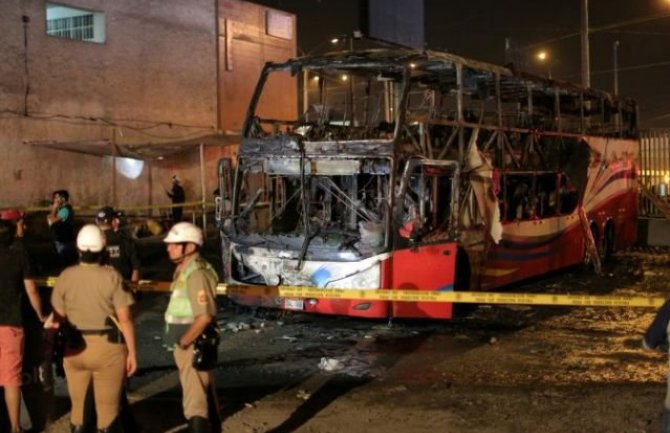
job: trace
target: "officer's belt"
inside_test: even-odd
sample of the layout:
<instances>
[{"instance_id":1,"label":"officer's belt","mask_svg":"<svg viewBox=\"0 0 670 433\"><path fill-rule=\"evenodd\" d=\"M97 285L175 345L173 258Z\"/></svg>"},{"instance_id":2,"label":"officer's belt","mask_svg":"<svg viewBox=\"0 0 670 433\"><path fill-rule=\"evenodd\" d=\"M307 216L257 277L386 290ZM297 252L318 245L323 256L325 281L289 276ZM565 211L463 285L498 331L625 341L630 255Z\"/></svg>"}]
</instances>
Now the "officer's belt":
<instances>
[{"instance_id":1,"label":"officer's belt","mask_svg":"<svg viewBox=\"0 0 670 433\"><path fill-rule=\"evenodd\" d=\"M105 328L107 329L93 330L80 330L81 335L103 335L111 333L114 330L110 328Z\"/></svg>"}]
</instances>

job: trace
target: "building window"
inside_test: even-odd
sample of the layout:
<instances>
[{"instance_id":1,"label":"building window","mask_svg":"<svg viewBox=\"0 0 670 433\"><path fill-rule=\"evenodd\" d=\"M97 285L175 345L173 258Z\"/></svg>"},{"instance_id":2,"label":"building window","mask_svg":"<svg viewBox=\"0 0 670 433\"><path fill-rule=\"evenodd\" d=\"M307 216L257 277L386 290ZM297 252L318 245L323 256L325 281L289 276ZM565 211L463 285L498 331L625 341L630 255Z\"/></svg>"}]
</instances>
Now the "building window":
<instances>
[{"instance_id":1,"label":"building window","mask_svg":"<svg viewBox=\"0 0 670 433\"><path fill-rule=\"evenodd\" d=\"M105 17L104 13L70 7L54 3L46 2L46 31L48 35L68 39L99 43L105 43Z\"/></svg>"},{"instance_id":2,"label":"building window","mask_svg":"<svg viewBox=\"0 0 670 433\"><path fill-rule=\"evenodd\" d=\"M266 33L271 36L277 37L282 39L291 40L293 39L294 17L290 15L285 14L272 10L266 10Z\"/></svg>"}]
</instances>

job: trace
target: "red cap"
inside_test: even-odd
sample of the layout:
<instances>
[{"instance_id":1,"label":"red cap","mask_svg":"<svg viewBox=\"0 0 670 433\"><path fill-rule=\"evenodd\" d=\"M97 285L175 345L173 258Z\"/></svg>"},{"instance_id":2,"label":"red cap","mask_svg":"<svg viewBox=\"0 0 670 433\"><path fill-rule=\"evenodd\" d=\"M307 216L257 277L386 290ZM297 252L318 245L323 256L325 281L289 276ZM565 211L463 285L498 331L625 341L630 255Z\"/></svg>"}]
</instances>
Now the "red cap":
<instances>
[{"instance_id":1,"label":"red cap","mask_svg":"<svg viewBox=\"0 0 670 433\"><path fill-rule=\"evenodd\" d=\"M16 221L24 218L24 212L18 209L12 208L11 209L7 209L0 211L0 220L3 220Z\"/></svg>"}]
</instances>

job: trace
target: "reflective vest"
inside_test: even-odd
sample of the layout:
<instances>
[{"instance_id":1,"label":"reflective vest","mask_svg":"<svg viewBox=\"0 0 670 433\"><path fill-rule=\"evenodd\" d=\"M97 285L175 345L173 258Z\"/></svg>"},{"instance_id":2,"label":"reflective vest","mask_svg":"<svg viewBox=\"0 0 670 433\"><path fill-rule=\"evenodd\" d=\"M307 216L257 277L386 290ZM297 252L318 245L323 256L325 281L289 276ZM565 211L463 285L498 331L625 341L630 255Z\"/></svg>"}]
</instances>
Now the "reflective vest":
<instances>
[{"instance_id":1,"label":"reflective vest","mask_svg":"<svg viewBox=\"0 0 670 433\"><path fill-rule=\"evenodd\" d=\"M218 275L214 269L209 263L198 256L196 256L178 276L171 285L171 294L170 301L164 316L166 324L165 335L165 339L168 349L172 349L178 343L181 336L188 328L193 323L195 318L189 297L187 283L188 279L193 272L199 270L203 270L209 273L215 281L218 281Z\"/></svg>"}]
</instances>

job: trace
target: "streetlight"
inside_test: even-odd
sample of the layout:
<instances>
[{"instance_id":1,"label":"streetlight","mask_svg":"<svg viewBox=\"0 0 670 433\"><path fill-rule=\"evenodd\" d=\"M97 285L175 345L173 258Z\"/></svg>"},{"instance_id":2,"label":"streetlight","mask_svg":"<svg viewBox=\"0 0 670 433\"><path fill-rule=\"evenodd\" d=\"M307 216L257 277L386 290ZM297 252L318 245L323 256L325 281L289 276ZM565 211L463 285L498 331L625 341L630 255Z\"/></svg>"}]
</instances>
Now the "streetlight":
<instances>
[{"instance_id":1,"label":"streetlight","mask_svg":"<svg viewBox=\"0 0 670 433\"><path fill-rule=\"evenodd\" d=\"M545 50L540 50L536 55L536 59L541 63L546 64L547 70L547 75L550 80L552 78L551 65L551 59L548 52Z\"/></svg>"}]
</instances>

